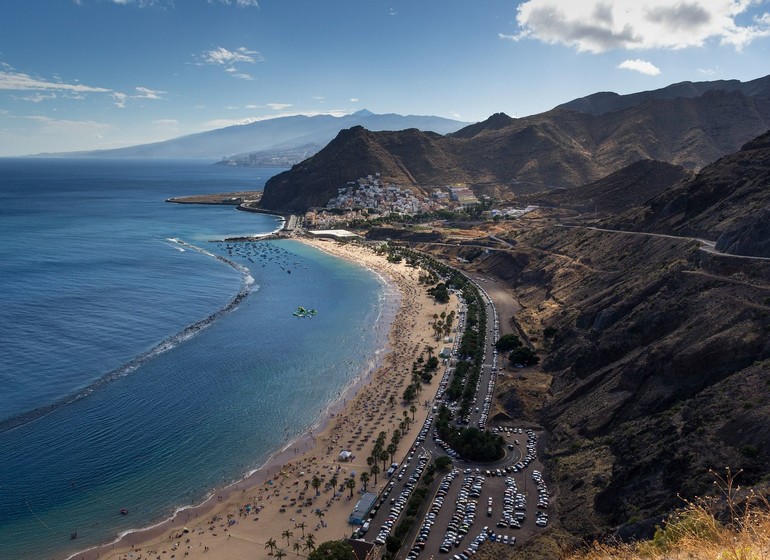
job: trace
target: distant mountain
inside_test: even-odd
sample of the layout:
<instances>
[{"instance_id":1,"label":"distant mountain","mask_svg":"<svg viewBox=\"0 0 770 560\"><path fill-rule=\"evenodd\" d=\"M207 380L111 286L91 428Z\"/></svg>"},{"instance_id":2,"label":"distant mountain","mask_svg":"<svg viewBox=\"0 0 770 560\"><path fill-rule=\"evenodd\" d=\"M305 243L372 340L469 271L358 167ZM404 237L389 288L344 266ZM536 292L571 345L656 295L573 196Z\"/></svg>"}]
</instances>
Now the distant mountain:
<instances>
[{"instance_id":1,"label":"distant mountain","mask_svg":"<svg viewBox=\"0 0 770 560\"><path fill-rule=\"evenodd\" d=\"M408 186L466 183L474 189L518 195L557 188L572 188L598 180L635 162L646 159L662 161L696 171L724 155L738 150L741 145L770 128L770 81L769 77L742 84L738 82L713 82L670 89L665 93L647 92L646 98L625 108L596 114L559 107L538 115L515 119L501 113L445 136L410 130L395 132L372 132L361 128L343 131L325 148L313 157L268 181L262 203L264 207L286 210L301 210L326 203L343 183L377 171L386 179ZM704 93L696 96L672 96L673 92L685 90Z\"/></svg>"},{"instance_id":2,"label":"distant mountain","mask_svg":"<svg viewBox=\"0 0 770 560\"><path fill-rule=\"evenodd\" d=\"M469 123L439 117L429 116L386 114L375 114L367 110L362 110L355 113L339 117L328 115L280 117L193 134L165 141L116 149L60 154L78 157L206 159L217 161L238 154L247 159L250 152L294 152L303 150L313 153L329 142L340 130L356 126L364 126L369 129L380 131L412 128L444 134L456 131Z\"/></svg>"}]
</instances>

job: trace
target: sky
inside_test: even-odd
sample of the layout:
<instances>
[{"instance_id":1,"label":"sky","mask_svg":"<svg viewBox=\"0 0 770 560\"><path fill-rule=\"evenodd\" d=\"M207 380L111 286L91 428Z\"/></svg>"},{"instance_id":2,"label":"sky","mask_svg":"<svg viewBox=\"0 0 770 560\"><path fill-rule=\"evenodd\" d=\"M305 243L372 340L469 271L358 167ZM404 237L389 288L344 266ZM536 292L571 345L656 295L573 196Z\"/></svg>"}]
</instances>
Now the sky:
<instances>
[{"instance_id":1,"label":"sky","mask_svg":"<svg viewBox=\"0 0 770 560\"><path fill-rule=\"evenodd\" d=\"M435 115L475 123L501 111L515 118L540 113L570 100L601 91L628 93L656 89L681 81L750 80L770 75L770 0L234 0L2 0L0 11L0 156L112 148L159 141L222 127L289 115L348 114L365 108L376 113Z\"/></svg>"}]
</instances>

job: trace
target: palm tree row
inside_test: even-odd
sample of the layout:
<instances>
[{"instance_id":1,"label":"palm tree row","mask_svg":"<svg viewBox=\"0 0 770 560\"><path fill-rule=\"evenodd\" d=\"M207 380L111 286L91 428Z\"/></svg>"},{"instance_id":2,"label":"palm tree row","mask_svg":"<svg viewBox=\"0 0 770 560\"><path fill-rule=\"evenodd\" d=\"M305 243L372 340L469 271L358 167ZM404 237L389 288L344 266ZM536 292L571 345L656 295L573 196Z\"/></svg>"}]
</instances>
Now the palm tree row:
<instances>
[{"instance_id":1,"label":"palm tree row","mask_svg":"<svg viewBox=\"0 0 770 560\"><path fill-rule=\"evenodd\" d=\"M304 546L297 540L291 547L298 556L300 551L311 552L317 549L315 545L316 541L313 533L304 534L304 530L307 526L303 523L295 524L295 528L301 528L303 533L302 537L305 541ZM265 544L264 549L270 549L269 555L279 559L283 558L288 555L283 549L279 548L275 539L270 537ZM293 535L292 531L287 529L282 532L282 538L286 538L288 546Z\"/></svg>"}]
</instances>

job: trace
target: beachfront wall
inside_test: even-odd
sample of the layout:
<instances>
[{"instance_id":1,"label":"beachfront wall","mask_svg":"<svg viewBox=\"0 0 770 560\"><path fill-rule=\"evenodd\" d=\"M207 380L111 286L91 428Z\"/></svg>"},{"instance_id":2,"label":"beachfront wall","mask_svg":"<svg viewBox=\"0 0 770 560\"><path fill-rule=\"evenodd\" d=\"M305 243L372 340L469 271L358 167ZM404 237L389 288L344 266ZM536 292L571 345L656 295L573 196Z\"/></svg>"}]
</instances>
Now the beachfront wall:
<instances>
[{"instance_id":1,"label":"beachfront wall","mask_svg":"<svg viewBox=\"0 0 770 560\"><path fill-rule=\"evenodd\" d=\"M373 493L365 492L358 502L349 517L349 524L362 525L367 515L368 515L377 499L377 495Z\"/></svg>"}]
</instances>

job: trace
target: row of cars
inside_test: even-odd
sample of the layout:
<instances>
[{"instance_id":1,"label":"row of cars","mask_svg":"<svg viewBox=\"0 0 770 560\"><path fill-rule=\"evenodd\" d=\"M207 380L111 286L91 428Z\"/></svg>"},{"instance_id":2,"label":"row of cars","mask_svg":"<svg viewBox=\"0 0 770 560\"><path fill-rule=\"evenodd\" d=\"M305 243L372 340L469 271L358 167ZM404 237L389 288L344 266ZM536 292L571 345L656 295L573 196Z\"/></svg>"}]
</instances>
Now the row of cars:
<instances>
[{"instance_id":1,"label":"row of cars","mask_svg":"<svg viewBox=\"0 0 770 560\"><path fill-rule=\"evenodd\" d=\"M510 528L519 529L526 516L526 495L518 491L515 480L511 477L506 477L506 486L503 496L503 509L501 518L497 523L497 528Z\"/></svg>"},{"instance_id":2,"label":"row of cars","mask_svg":"<svg viewBox=\"0 0 770 560\"><path fill-rule=\"evenodd\" d=\"M444 499L454 478L459 474L459 469L454 469L443 477L429 510L419 530L413 546L407 556L407 560L413 560L417 558L426 545L432 528L439 513L443 505Z\"/></svg>"},{"instance_id":3,"label":"row of cars","mask_svg":"<svg viewBox=\"0 0 770 560\"><path fill-rule=\"evenodd\" d=\"M537 470L533 470L532 477L536 485L538 492L538 501L537 506L538 510L535 514L536 519L535 520L536 525L540 527L546 527L548 523L548 514L544 510L548 509L549 503L549 495L542 474Z\"/></svg>"},{"instance_id":4,"label":"row of cars","mask_svg":"<svg viewBox=\"0 0 770 560\"><path fill-rule=\"evenodd\" d=\"M491 406L492 398L494 393L496 374L498 370L498 351L494 346L494 342L492 343L493 353L492 367L491 370L492 374L488 383L487 391L478 422L478 429L485 430ZM499 340L499 322L496 308L493 306L494 319L493 337L493 341ZM491 302L491 300L484 290L480 288L489 302Z\"/></svg>"},{"instance_id":5,"label":"row of cars","mask_svg":"<svg viewBox=\"0 0 770 560\"><path fill-rule=\"evenodd\" d=\"M394 499L388 516L374 541L377 545L384 545L388 536L389 536L402 511L405 507L411 494L420 478L428 461L428 456L422 453L418 460L418 464L415 468L412 474L405 484L404 487L398 497ZM392 487L389 483L388 492Z\"/></svg>"},{"instance_id":6,"label":"row of cars","mask_svg":"<svg viewBox=\"0 0 770 560\"><path fill-rule=\"evenodd\" d=\"M434 431L433 435L433 439L436 444L444 450L447 455L456 460L460 458L458 453L450 447L448 443L442 440L439 436L437 431Z\"/></svg>"},{"instance_id":7,"label":"row of cars","mask_svg":"<svg viewBox=\"0 0 770 560\"><path fill-rule=\"evenodd\" d=\"M466 474L463 479L463 483L455 502L455 510L448 524L444 538L438 552L448 553L454 548L459 548L460 544L471 528L475 520L478 502L484 481L484 477L480 475ZM475 550L468 549L471 555Z\"/></svg>"},{"instance_id":8,"label":"row of cars","mask_svg":"<svg viewBox=\"0 0 770 560\"><path fill-rule=\"evenodd\" d=\"M526 429L527 440L526 445L527 453L521 460L505 469L506 472L519 472L523 470L533 461L537 459L537 449L538 437L534 430L530 429ZM492 428L493 433L522 433L525 431L521 428L499 427Z\"/></svg>"}]
</instances>

